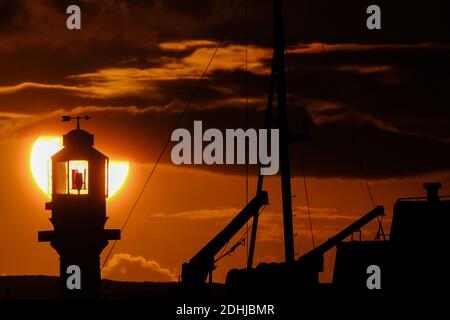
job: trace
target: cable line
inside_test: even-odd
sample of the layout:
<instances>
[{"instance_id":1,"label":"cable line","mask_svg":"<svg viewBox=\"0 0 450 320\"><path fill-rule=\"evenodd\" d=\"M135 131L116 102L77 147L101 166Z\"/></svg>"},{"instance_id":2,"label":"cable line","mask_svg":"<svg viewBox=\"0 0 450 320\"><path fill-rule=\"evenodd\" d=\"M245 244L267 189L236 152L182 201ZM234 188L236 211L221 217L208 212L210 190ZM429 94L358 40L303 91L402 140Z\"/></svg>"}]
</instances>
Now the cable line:
<instances>
[{"instance_id":1,"label":"cable line","mask_svg":"<svg viewBox=\"0 0 450 320\"><path fill-rule=\"evenodd\" d=\"M317 35L321 44L322 51L323 55L326 59L325 60L330 77L330 84L334 87L337 98L340 102L339 106L340 106L344 116L344 119L350 132L351 140L353 147L355 156L359 166L363 180L367 189L371 204L372 204L373 208L376 208L374 197L372 190L370 186L369 179L364 165L361 157L359 147L355 137L354 129L350 122L346 106L344 105L342 93L339 87L338 81L336 79L336 71L332 64L329 62L328 57L329 55L322 37L321 32L316 32ZM318 22L317 15L315 9L313 5L313 1L310 2L312 14L314 27L317 27ZM384 231L382 227L382 222L378 216L377 218L379 226L379 232L382 236L384 240L386 239Z\"/></svg>"},{"instance_id":2,"label":"cable line","mask_svg":"<svg viewBox=\"0 0 450 320\"><path fill-rule=\"evenodd\" d=\"M309 224L310 231L312 243L313 248L315 248L315 242L312 221L310 205L308 189L307 185L303 154L301 147L300 141L298 145L301 174L305 191L305 195ZM292 93L294 87L292 74L289 63L289 58L288 53L286 48L285 50L286 64L286 71L288 83L288 88ZM297 134L301 134L302 130L299 123L298 115L295 108L291 103L290 107L292 111L297 131Z\"/></svg>"},{"instance_id":3,"label":"cable line","mask_svg":"<svg viewBox=\"0 0 450 320\"><path fill-rule=\"evenodd\" d=\"M248 0L243 0L245 1L244 6L244 27L245 49L245 130L247 130L249 125L249 119L248 98L248 89L249 85L248 72L248 21L247 14ZM249 168L249 164L246 160L245 169L245 192L246 204L248 204L249 184L248 178ZM248 242L248 235L249 225L247 221L246 226L246 233L247 235L246 240L246 245ZM249 249L248 244L246 247L246 262L248 259L249 253Z\"/></svg>"},{"instance_id":4,"label":"cable line","mask_svg":"<svg viewBox=\"0 0 450 320\"><path fill-rule=\"evenodd\" d=\"M231 18L225 30L221 36L209 61L189 97L187 102L176 123L172 131L176 130L180 126L181 122L185 115L207 73L211 64L216 56L224 41L228 33L231 26L235 20L237 15L245 0L241 0L235 9ZM166 150L171 141L170 135L169 135L160 153L145 182L123 224L121 228L122 233L126 227L129 220L141 198L154 173ZM115 240L108 253L102 265L100 270L104 270L103 269L116 245L118 240Z\"/></svg>"}]
</instances>

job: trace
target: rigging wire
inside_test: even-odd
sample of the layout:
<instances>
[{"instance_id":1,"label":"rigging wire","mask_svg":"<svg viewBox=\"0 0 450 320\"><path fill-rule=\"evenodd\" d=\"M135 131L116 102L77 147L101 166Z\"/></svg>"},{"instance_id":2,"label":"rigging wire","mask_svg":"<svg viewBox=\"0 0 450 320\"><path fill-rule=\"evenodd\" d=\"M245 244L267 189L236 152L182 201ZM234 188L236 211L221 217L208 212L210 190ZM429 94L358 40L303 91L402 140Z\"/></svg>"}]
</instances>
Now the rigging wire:
<instances>
[{"instance_id":1,"label":"rigging wire","mask_svg":"<svg viewBox=\"0 0 450 320\"><path fill-rule=\"evenodd\" d=\"M303 178L303 183L305 191L305 196L306 200L307 208L309 223L310 230L312 243L313 248L315 248L315 242L313 229L311 213L310 205L309 196L306 178L306 174L304 166L304 159L302 150L300 144L299 144L300 164L301 169Z\"/></svg>"},{"instance_id":2,"label":"rigging wire","mask_svg":"<svg viewBox=\"0 0 450 320\"><path fill-rule=\"evenodd\" d=\"M306 173L304 163L304 159L300 141L298 144L299 156L301 173L304 187L305 191L305 197L307 208L308 218L312 244L313 248L315 248L315 241L313 229L309 196L308 188L307 184ZM288 88L292 93L294 87L293 82L293 78L292 73L290 69L288 52L285 44L285 51L286 71L288 83ZM298 115L295 108L290 104L292 110L297 131L298 134L301 134L301 129L299 124Z\"/></svg>"},{"instance_id":3,"label":"rigging wire","mask_svg":"<svg viewBox=\"0 0 450 320\"><path fill-rule=\"evenodd\" d=\"M245 240L248 234L249 230L251 230L253 226L253 224L251 224L249 229L246 229L243 234L235 244L227 251L223 253L217 258L215 259L214 263L216 263L225 257L229 255L235 251L240 245L245 245ZM258 217L262 214L265 209L267 205L264 205L261 209L256 216L258 216ZM223 249L222 253L224 251Z\"/></svg>"},{"instance_id":4,"label":"rigging wire","mask_svg":"<svg viewBox=\"0 0 450 320\"><path fill-rule=\"evenodd\" d=\"M248 95L249 82L248 75L248 19L247 15L248 11L247 12L248 6L248 0L244 0L244 27L245 49L245 130L247 130L249 125ZM248 176L249 170L249 166L248 161L246 161L245 170L245 192L246 204L248 204L249 185ZM246 241L246 245L248 242L248 235L249 225L247 221L246 226L246 235L247 233ZM249 249L248 245L246 247L246 262L248 259L249 253Z\"/></svg>"},{"instance_id":5,"label":"rigging wire","mask_svg":"<svg viewBox=\"0 0 450 320\"><path fill-rule=\"evenodd\" d=\"M313 227L312 219L310 202L307 181L306 176L306 172L304 162L303 151L301 146L301 142L299 142L298 145L299 156L300 168L303 182L303 186L305 191L305 197L307 208L309 226L311 237L312 245L314 249L315 247L315 241ZM291 107L293 111L294 115L294 119L296 123L297 131L300 132L300 127L298 124L298 119L296 111L294 107Z\"/></svg>"},{"instance_id":6,"label":"rigging wire","mask_svg":"<svg viewBox=\"0 0 450 320\"><path fill-rule=\"evenodd\" d=\"M325 58L326 65L330 79L330 84L334 89L337 98L344 117L345 121L350 132L350 137L353 148L354 154L361 172L361 175L365 183L372 206L375 208L376 206L372 190L371 189L367 173L361 157L359 147L355 138L355 134L354 129L351 125L350 120L348 113L347 106L343 102L343 96L336 77L336 71L334 67L329 60L329 54L327 50L321 34L318 31L317 33L321 47L322 53ZM315 9L311 0L311 8L313 20L313 24L316 30L320 30L317 27L318 21Z\"/></svg>"},{"instance_id":7,"label":"rigging wire","mask_svg":"<svg viewBox=\"0 0 450 320\"><path fill-rule=\"evenodd\" d=\"M275 81L275 75L274 66L275 62L272 58L272 64L271 71L269 79L269 87L267 99L267 106L265 121L265 127L268 131L271 127L272 117L272 111L274 91ZM251 231L251 237L249 249L249 255L247 263L247 269L252 269L257 234L258 220L258 215L254 215L253 220ZM258 173L258 177L256 190L256 194L258 194L262 191L264 176L260 172L261 167L261 163L259 163ZM270 144L270 139L268 143Z\"/></svg>"},{"instance_id":8,"label":"rigging wire","mask_svg":"<svg viewBox=\"0 0 450 320\"><path fill-rule=\"evenodd\" d=\"M220 38L211 56L209 61L199 79L198 80L189 97L188 100L175 124L173 131L177 129L180 125L199 88L205 77L209 69L209 68L226 38L227 35L231 26L235 20L245 0L241 0L235 9L231 18ZM153 175L167 148L171 141L170 135L166 141L160 153L145 182L123 224L120 230L123 232L127 225L130 218L133 213ZM100 269L102 271L110 257L110 256L116 245L118 240L115 240L108 253Z\"/></svg>"}]
</instances>

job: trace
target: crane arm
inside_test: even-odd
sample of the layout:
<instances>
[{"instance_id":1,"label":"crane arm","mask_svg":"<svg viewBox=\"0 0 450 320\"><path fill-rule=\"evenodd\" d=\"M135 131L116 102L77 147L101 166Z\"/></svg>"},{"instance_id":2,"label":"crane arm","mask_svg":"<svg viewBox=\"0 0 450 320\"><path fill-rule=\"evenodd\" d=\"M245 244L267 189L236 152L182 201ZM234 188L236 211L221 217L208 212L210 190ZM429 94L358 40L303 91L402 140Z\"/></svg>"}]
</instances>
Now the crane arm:
<instances>
[{"instance_id":1,"label":"crane arm","mask_svg":"<svg viewBox=\"0 0 450 320\"><path fill-rule=\"evenodd\" d=\"M379 216L384 216L384 209L382 206L378 206L362 217L340 232L338 233L322 244L304 255L298 259L301 261L308 258L313 257L322 256L324 253L349 236L354 232L360 229L367 224Z\"/></svg>"},{"instance_id":2,"label":"crane arm","mask_svg":"<svg viewBox=\"0 0 450 320\"><path fill-rule=\"evenodd\" d=\"M183 264L182 269L182 283L188 285L199 285L204 284L209 273L215 269L214 262L214 257L250 219L252 217L257 214L262 206L268 204L268 195L266 191L262 191L257 193L255 197L243 208L231 222L208 243L194 256L188 262Z\"/></svg>"}]
</instances>

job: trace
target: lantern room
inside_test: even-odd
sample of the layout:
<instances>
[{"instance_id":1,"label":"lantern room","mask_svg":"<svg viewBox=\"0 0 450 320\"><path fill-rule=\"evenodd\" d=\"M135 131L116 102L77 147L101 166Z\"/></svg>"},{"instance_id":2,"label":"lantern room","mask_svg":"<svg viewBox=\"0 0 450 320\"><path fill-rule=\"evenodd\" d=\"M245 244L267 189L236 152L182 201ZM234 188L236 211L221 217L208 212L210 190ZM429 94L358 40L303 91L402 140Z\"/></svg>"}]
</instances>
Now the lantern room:
<instances>
[{"instance_id":1,"label":"lantern room","mask_svg":"<svg viewBox=\"0 0 450 320\"><path fill-rule=\"evenodd\" d=\"M81 197L83 196L105 198L108 194L107 185L108 187L108 175L109 159L103 154L93 147L94 139L93 135L84 130L77 128L63 136L63 144L64 148L52 157L52 198L74 196Z\"/></svg>"}]
</instances>

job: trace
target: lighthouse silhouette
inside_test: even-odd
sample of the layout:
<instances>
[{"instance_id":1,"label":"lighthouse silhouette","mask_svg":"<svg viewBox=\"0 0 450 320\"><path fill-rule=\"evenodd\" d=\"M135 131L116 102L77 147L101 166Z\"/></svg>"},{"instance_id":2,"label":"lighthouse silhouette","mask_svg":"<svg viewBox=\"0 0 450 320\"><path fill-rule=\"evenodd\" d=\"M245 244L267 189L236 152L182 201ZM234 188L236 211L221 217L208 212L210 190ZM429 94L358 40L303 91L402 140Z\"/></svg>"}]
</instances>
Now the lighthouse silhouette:
<instances>
[{"instance_id":1,"label":"lighthouse silhouette","mask_svg":"<svg viewBox=\"0 0 450 320\"><path fill-rule=\"evenodd\" d=\"M88 116L82 118L78 117L63 116L63 121L77 120L77 128L63 136L63 148L51 157L51 202L46 203L45 208L52 211L50 220L54 227L54 231L38 231L38 242L49 242L60 256L60 283L61 297L67 299L95 299L101 297L100 253L107 245L109 240L120 240L120 229L105 229L105 224L107 220L106 211L106 199L108 195L108 178L109 158L94 148L94 136L85 130L80 129L80 119L89 120Z\"/></svg>"}]
</instances>

